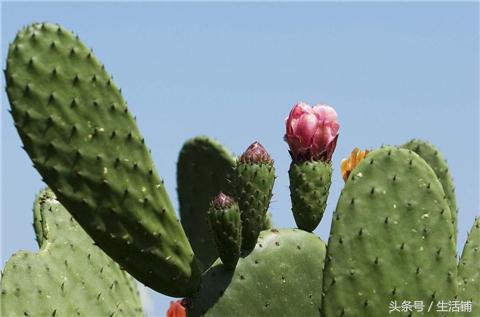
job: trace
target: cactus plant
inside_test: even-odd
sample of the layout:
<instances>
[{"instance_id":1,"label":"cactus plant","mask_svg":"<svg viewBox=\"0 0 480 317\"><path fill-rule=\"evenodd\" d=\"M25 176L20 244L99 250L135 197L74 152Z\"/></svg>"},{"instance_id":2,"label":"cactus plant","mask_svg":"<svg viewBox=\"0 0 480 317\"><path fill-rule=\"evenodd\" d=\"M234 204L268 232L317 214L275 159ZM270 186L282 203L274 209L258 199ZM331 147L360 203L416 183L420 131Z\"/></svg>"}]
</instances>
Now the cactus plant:
<instances>
[{"instance_id":1,"label":"cactus plant","mask_svg":"<svg viewBox=\"0 0 480 317\"><path fill-rule=\"evenodd\" d=\"M186 142L179 155L177 175L181 222L177 218L163 183L157 174L149 153L121 94L100 63L79 39L61 26L45 23L31 25L20 31L9 50L6 73L7 91L16 128L35 167L65 207L98 245L135 278L162 293L186 299L173 303L168 315L212 316L387 316L389 301L412 300L427 302L456 299L479 302L478 218L471 232L458 267L455 255L456 223L456 203L452 180L445 161L432 145L416 140L399 147L387 147L365 152L357 150L340 167L346 183L334 212L328 246L313 233L324 212L332 175L332 156L338 137L339 126L335 109L324 105L312 107L302 103L295 105L286 121L286 137L292 159L289 173L292 208L298 229L273 229L268 211L275 176L271 158L259 144L254 144L237 160L223 146L206 137L197 137ZM233 215L216 213L218 205L211 201L220 191L233 196L240 207ZM1 284L20 284L22 276L8 277L12 269L8 264ZM43 242L42 222L34 221L38 240ZM18 302L18 312L29 313L29 305ZM2 294L2 307L7 303L11 289ZM223 235L227 231L235 243L227 245ZM28 259L21 258L18 265L29 268ZM35 290L25 290L26 296L34 296ZM239 217L243 226L241 243ZM420 314L435 315L433 310ZM85 314L95 314L94 307Z\"/></svg>"},{"instance_id":2,"label":"cactus plant","mask_svg":"<svg viewBox=\"0 0 480 317\"><path fill-rule=\"evenodd\" d=\"M212 202L209 212L209 221L221 260L227 269L235 269L237 263L240 255L242 239L242 226L239 206L232 198L222 193L219 193Z\"/></svg>"},{"instance_id":3,"label":"cactus plant","mask_svg":"<svg viewBox=\"0 0 480 317\"><path fill-rule=\"evenodd\" d=\"M100 249L94 245L91 239L58 201L50 190L44 190L38 196L34 205L34 227L40 250L37 254L23 251L14 254L4 268L1 281L1 315L6 317L13 316L71 316L75 315L98 316L144 316L134 280Z\"/></svg>"},{"instance_id":4,"label":"cactus plant","mask_svg":"<svg viewBox=\"0 0 480 317\"><path fill-rule=\"evenodd\" d=\"M241 211L242 227L242 248L247 250L251 249L255 246L259 233L263 229L269 204L272 197L272 193L275 177L275 172L272 159L263 146L257 142L253 142L240 157L236 165L234 174L235 176L234 180L235 194Z\"/></svg>"}]
</instances>

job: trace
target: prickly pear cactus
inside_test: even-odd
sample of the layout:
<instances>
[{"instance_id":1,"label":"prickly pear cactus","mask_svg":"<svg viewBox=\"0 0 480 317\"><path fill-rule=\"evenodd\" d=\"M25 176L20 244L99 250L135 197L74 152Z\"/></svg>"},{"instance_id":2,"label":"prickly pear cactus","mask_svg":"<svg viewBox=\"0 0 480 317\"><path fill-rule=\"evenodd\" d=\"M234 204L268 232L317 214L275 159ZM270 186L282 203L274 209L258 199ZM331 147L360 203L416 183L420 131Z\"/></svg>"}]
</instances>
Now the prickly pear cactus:
<instances>
[{"instance_id":1,"label":"prickly pear cactus","mask_svg":"<svg viewBox=\"0 0 480 317\"><path fill-rule=\"evenodd\" d=\"M390 302L407 300L428 303L440 300L452 300L457 293L455 249L453 239L453 229L449 207L444 197L443 189L434 172L424 160L412 151L390 147L386 147L369 153L352 172L342 192L334 216L327 251L327 257L324 275L324 283L323 316L387 316ZM438 316L433 310L430 315Z\"/></svg>"},{"instance_id":2,"label":"prickly pear cactus","mask_svg":"<svg viewBox=\"0 0 480 317\"><path fill-rule=\"evenodd\" d=\"M185 142L180 152L177 167L178 198L179 198L181 221L187 235L201 267L202 271L208 269L218 256L213 237L209 229L207 213L211 201L220 191L228 195L233 195L232 180L232 175L235 164L235 159L232 154L219 143L207 137L199 136Z\"/></svg>"},{"instance_id":3,"label":"prickly pear cactus","mask_svg":"<svg viewBox=\"0 0 480 317\"><path fill-rule=\"evenodd\" d=\"M60 26L46 23L31 25L21 30L9 48L6 71L7 91L15 124L26 150L40 174L62 203L102 249L137 279L157 291L174 296L185 296L197 291L200 276L190 244L176 216L162 180L158 176L148 150L132 116L119 90L93 53L74 34Z\"/></svg>"},{"instance_id":4,"label":"prickly pear cactus","mask_svg":"<svg viewBox=\"0 0 480 317\"><path fill-rule=\"evenodd\" d=\"M143 316L141 305L136 287L133 279L97 247L91 239L57 200L54 194L48 189L39 194L34 206L34 226L37 239L41 250L37 253L33 253L22 251L13 255L6 265L2 274L1 283L1 315L6 317L15 316Z\"/></svg>"},{"instance_id":5,"label":"prickly pear cactus","mask_svg":"<svg viewBox=\"0 0 480 317\"><path fill-rule=\"evenodd\" d=\"M464 301L472 301L472 312L476 313L480 312L480 217L477 217L467 238L458 267L458 280L459 300ZM468 314L464 315L468 317Z\"/></svg>"},{"instance_id":6,"label":"prickly pear cactus","mask_svg":"<svg viewBox=\"0 0 480 317\"><path fill-rule=\"evenodd\" d=\"M202 286L198 294L194 296L187 315L191 317L200 316L270 316L274 317L283 316L318 316L322 299L322 272L324 264L325 245L317 236L298 229L271 229L261 232L255 247L251 252L244 253L237 265L235 271L227 270L219 260L204 274Z\"/></svg>"},{"instance_id":7,"label":"prickly pear cactus","mask_svg":"<svg viewBox=\"0 0 480 317\"><path fill-rule=\"evenodd\" d=\"M120 92L95 56L74 34L60 26L46 23L35 23L21 30L9 48L6 72L7 91L15 124L26 150L43 179L52 189L41 194L34 211L36 237L42 250L37 254L22 252L14 255L4 270L1 282L1 314L7 316L134 316L143 314L133 280L120 269L119 265L143 283L164 294L188 298L178 304L182 314L186 305L190 317L201 316L388 316L391 301L421 301L426 304L455 298L473 301L473 312L477 314L480 290L478 265L479 223L478 218L470 234L457 270L455 254L456 206L453 183L445 161L436 148L425 142L414 140L400 148L388 147L361 155L341 166L346 183L334 214L327 252L324 243L312 233L322 218L331 182L331 158L337 142L339 126L336 112L331 106L296 104L287 119L285 139L289 146L292 162L289 173L293 212L299 229L271 229L271 219L267 213L275 177L272 160L260 144L255 143L237 160L221 145L205 137L194 138L186 142L179 156L177 178L182 226L178 220L162 181L157 174L149 152ZM234 195L240 209L228 214L211 214L212 227L217 235L217 247L208 223L207 212L212 200L219 192ZM235 240L230 245L221 237L225 232ZM71 219L61 204L66 207L76 220ZM95 246L103 249L117 264Z\"/></svg>"}]
</instances>

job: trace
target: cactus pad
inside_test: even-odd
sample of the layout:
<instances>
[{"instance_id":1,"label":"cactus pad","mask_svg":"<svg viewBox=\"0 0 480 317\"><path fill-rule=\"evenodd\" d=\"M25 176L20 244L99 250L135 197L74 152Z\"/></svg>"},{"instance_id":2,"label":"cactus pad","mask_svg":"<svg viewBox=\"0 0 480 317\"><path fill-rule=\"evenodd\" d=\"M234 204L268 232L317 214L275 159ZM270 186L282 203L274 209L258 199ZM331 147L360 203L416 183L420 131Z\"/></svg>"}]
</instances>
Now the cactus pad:
<instances>
[{"instance_id":1,"label":"cactus pad","mask_svg":"<svg viewBox=\"0 0 480 317\"><path fill-rule=\"evenodd\" d=\"M472 312L476 314L480 313L480 217L477 217L467 238L458 267L458 280L459 300L464 301L472 301ZM469 314L465 314L467 317Z\"/></svg>"},{"instance_id":2,"label":"cactus pad","mask_svg":"<svg viewBox=\"0 0 480 317\"><path fill-rule=\"evenodd\" d=\"M455 235L454 238L456 243L457 219L457 210L455 189L452 177L445 159L441 153L435 146L428 142L414 139L408 142L401 147L414 151L426 161L434 171L442 186L451 212Z\"/></svg>"},{"instance_id":3,"label":"cactus pad","mask_svg":"<svg viewBox=\"0 0 480 317\"><path fill-rule=\"evenodd\" d=\"M22 251L13 255L4 268L1 281L1 315L6 317L17 316L143 316L141 305L136 287L132 278L128 275L98 247L56 199L52 191L46 190L39 195L34 206L34 219L36 235L41 249L37 254Z\"/></svg>"},{"instance_id":4,"label":"cactus pad","mask_svg":"<svg viewBox=\"0 0 480 317\"><path fill-rule=\"evenodd\" d=\"M267 211L272 197L272 192L275 179L275 170L273 165L273 161L263 162L257 162L243 161L241 158L237 163L235 170L235 196L241 211L242 227L242 249L248 250L254 248L259 234L264 228L267 215Z\"/></svg>"},{"instance_id":5,"label":"cactus pad","mask_svg":"<svg viewBox=\"0 0 480 317\"><path fill-rule=\"evenodd\" d=\"M26 150L43 179L55 193L59 200L104 251L141 282L158 291L173 296L183 296L193 293L198 287L200 274L196 266L194 255L184 232L176 217L163 183L158 176L148 150L120 92L93 53L74 34L60 26L46 23L31 25L20 31L9 48L6 73L7 91L15 124Z\"/></svg>"},{"instance_id":6,"label":"cactus pad","mask_svg":"<svg viewBox=\"0 0 480 317\"><path fill-rule=\"evenodd\" d=\"M203 270L208 269L218 256L217 250L208 224L207 213L211 201L219 192L223 192L228 195L232 195L231 180L235 159L231 153L217 142L206 137L196 137L186 142L182 148L179 157L177 165L177 174L178 194L182 224L189 239L196 256Z\"/></svg>"},{"instance_id":7,"label":"cactus pad","mask_svg":"<svg viewBox=\"0 0 480 317\"><path fill-rule=\"evenodd\" d=\"M240 255L242 234L242 228L240 210L237 203L231 198L227 196L227 200L223 199L220 193L220 199L215 199L212 203L208 213L210 226L212 232L214 237L219 255L222 261L227 269L235 269L238 259Z\"/></svg>"},{"instance_id":8,"label":"cactus pad","mask_svg":"<svg viewBox=\"0 0 480 317\"><path fill-rule=\"evenodd\" d=\"M201 290L192 300L188 316L193 317L202 315L209 316L262 316L266 317L289 316L318 316L321 304L322 280L322 271L324 263L325 245L317 236L298 229L272 229L261 232L255 247L251 252L245 254L240 258L235 271L228 271L219 260L204 274Z\"/></svg>"},{"instance_id":9,"label":"cactus pad","mask_svg":"<svg viewBox=\"0 0 480 317\"><path fill-rule=\"evenodd\" d=\"M324 274L324 284L323 315L328 316L388 316L390 301L423 301L425 305L442 300L452 300L456 293L456 262L450 211L441 185L432 169L422 158L412 151L390 147L386 147L372 152L353 170L341 194L333 219Z\"/></svg>"}]
</instances>

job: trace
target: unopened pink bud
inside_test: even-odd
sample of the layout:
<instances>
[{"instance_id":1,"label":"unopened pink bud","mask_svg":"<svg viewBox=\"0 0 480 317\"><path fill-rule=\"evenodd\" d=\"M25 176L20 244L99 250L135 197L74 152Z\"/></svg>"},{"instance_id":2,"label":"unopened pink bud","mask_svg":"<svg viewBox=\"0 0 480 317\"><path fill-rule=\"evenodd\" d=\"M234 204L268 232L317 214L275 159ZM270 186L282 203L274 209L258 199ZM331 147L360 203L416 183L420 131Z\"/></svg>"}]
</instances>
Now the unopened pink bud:
<instances>
[{"instance_id":1,"label":"unopened pink bud","mask_svg":"<svg viewBox=\"0 0 480 317\"><path fill-rule=\"evenodd\" d=\"M318 105L311 107L304 103L298 103L292 109L289 115L286 119L286 133L284 137L290 148L290 153L294 161L319 160L329 162L335 149L338 136L339 124L338 124L336 111L331 107L327 105Z\"/></svg>"},{"instance_id":2,"label":"unopened pink bud","mask_svg":"<svg viewBox=\"0 0 480 317\"><path fill-rule=\"evenodd\" d=\"M240 162L257 163L259 163L272 164L273 162L269 154L266 150L259 142L255 141L255 142L251 144L243 154L239 157Z\"/></svg>"},{"instance_id":3,"label":"unopened pink bud","mask_svg":"<svg viewBox=\"0 0 480 317\"><path fill-rule=\"evenodd\" d=\"M230 207L234 202L234 199L231 197L227 195L222 192L220 192L214 199L212 202L213 207L215 208L222 209Z\"/></svg>"}]
</instances>

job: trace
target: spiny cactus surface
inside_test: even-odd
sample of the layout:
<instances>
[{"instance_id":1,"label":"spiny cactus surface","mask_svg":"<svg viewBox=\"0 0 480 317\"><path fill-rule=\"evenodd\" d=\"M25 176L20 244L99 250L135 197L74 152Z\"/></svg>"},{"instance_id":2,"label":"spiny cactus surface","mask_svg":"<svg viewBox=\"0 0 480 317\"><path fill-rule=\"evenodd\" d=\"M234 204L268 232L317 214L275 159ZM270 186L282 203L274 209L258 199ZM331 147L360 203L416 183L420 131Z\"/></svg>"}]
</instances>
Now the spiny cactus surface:
<instances>
[{"instance_id":1,"label":"spiny cactus surface","mask_svg":"<svg viewBox=\"0 0 480 317\"><path fill-rule=\"evenodd\" d=\"M38 253L21 251L13 255L6 264L1 279L1 315L6 317L27 316L144 316L135 283L131 277L126 273L98 247L58 201L50 190L45 190L38 195L34 208L34 227L40 249Z\"/></svg>"},{"instance_id":2,"label":"spiny cactus surface","mask_svg":"<svg viewBox=\"0 0 480 317\"><path fill-rule=\"evenodd\" d=\"M275 170L273 165L273 161L262 145L255 141L240 157L235 168L234 176L235 196L241 211L242 227L242 249L249 250L255 247L259 234L263 229L267 212L272 196L272 192L275 179Z\"/></svg>"},{"instance_id":3,"label":"spiny cactus surface","mask_svg":"<svg viewBox=\"0 0 480 317\"><path fill-rule=\"evenodd\" d=\"M458 267L458 281L459 299L462 301L472 301L472 312L480 312L480 217L477 217L470 231L461 256ZM468 314L464 315L468 317Z\"/></svg>"},{"instance_id":4,"label":"spiny cactus surface","mask_svg":"<svg viewBox=\"0 0 480 317\"><path fill-rule=\"evenodd\" d=\"M455 230L454 241L456 241L457 215L458 214L456 200L455 189L452 177L449 170L447 162L439 150L439 149L430 143L422 140L413 139L401 146L404 148L414 151L426 161L431 167L442 185L452 216L452 220Z\"/></svg>"},{"instance_id":5,"label":"spiny cactus surface","mask_svg":"<svg viewBox=\"0 0 480 317\"><path fill-rule=\"evenodd\" d=\"M184 296L193 293L199 286L199 274L191 247L183 230L178 221L162 181L158 176L148 150L120 92L93 53L74 34L60 26L46 23L31 25L20 31L9 48L6 73L8 95L15 123L26 150L40 174L61 202L101 247L130 273L143 283L160 292L174 296Z\"/></svg>"},{"instance_id":6,"label":"spiny cactus surface","mask_svg":"<svg viewBox=\"0 0 480 317\"><path fill-rule=\"evenodd\" d=\"M332 170L331 163L319 161L307 161L303 162L292 162L289 169L290 189L293 215L296 223L299 228L308 231L313 231L319 224L323 216L326 206L331 182Z\"/></svg>"},{"instance_id":7,"label":"spiny cactus surface","mask_svg":"<svg viewBox=\"0 0 480 317\"><path fill-rule=\"evenodd\" d=\"M390 301L422 301L428 305L433 301L452 300L457 293L456 277L457 273L455 251L453 240L453 229L449 207L444 197L443 189L434 172L424 160L412 151L390 147L385 147L368 154L352 172L342 192L334 216L327 251L327 259L324 274L324 283L323 316L387 316ZM440 316L434 311L428 314L425 310L426 315Z\"/></svg>"},{"instance_id":8,"label":"spiny cactus surface","mask_svg":"<svg viewBox=\"0 0 480 317\"><path fill-rule=\"evenodd\" d=\"M184 228L201 267L202 271L208 269L213 262L219 257L208 223L207 212L213 198L220 192L229 195L233 195L232 174L235 163L235 159L231 153L216 141L206 137L199 136L185 142L180 152L177 165L177 181L181 220Z\"/></svg>"},{"instance_id":9,"label":"spiny cactus surface","mask_svg":"<svg viewBox=\"0 0 480 317\"><path fill-rule=\"evenodd\" d=\"M208 212L210 227L221 259L226 268L233 270L235 268L240 255L242 238L242 226L239 206L230 196L220 193L213 201Z\"/></svg>"},{"instance_id":10,"label":"spiny cactus surface","mask_svg":"<svg viewBox=\"0 0 480 317\"><path fill-rule=\"evenodd\" d=\"M227 270L219 260L204 274L202 286L198 294L193 299L187 315L191 317L200 316L269 316L273 317L284 316L318 316L321 305L322 295L322 272L324 263L325 245L317 236L298 229L272 229L261 232L255 247L251 252L245 252L239 260L235 271Z\"/></svg>"}]
</instances>

